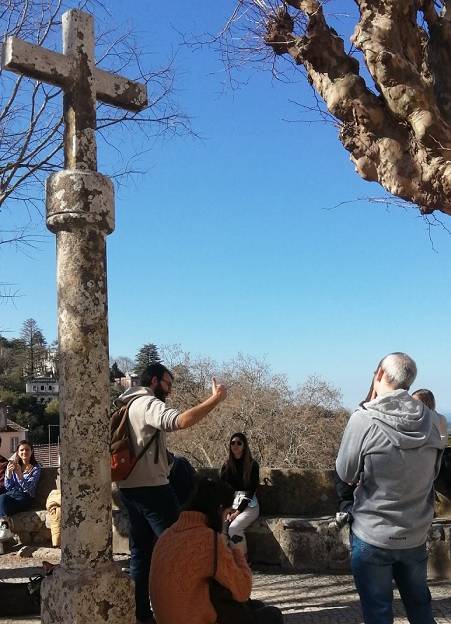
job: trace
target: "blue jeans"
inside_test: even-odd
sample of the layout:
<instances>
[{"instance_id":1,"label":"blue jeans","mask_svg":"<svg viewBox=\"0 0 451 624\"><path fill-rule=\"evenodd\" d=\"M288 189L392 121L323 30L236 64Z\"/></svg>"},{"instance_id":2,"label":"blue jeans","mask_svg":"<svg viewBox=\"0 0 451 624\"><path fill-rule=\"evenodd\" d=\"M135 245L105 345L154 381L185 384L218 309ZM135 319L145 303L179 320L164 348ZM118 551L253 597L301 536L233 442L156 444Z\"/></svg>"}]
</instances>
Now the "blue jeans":
<instances>
[{"instance_id":1,"label":"blue jeans","mask_svg":"<svg viewBox=\"0 0 451 624\"><path fill-rule=\"evenodd\" d=\"M10 490L0 495L0 518L13 515L20 512L28 510L31 506L33 501L32 497L28 494L19 490Z\"/></svg>"},{"instance_id":2,"label":"blue jeans","mask_svg":"<svg viewBox=\"0 0 451 624\"><path fill-rule=\"evenodd\" d=\"M352 534L351 543L351 565L357 590L360 598L365 624L393 624L392 604L393 600L393 579L397 586L410 624L435 624L431 606L431 596L427 583L427 559L426 546L422 545L418 547L394 550L376 547L367 543Z\"/></svg>"},{"instance_id":3,"label":"blue jeans","mask_svg":"<svg viewBox=\"0 0 451 624\"><path fill-rule=\"evenodd\" d=\"M135 584L136 618L144 621L151 613L149 598L149 577L151 557L155 540L160 534L177 520L179 512L179 506L172 487L168 485L149 487L125 488L120 489L121 498L129 517L129 540L131 557L130 566L130 575Z\"/></svg>"}]
</instances>

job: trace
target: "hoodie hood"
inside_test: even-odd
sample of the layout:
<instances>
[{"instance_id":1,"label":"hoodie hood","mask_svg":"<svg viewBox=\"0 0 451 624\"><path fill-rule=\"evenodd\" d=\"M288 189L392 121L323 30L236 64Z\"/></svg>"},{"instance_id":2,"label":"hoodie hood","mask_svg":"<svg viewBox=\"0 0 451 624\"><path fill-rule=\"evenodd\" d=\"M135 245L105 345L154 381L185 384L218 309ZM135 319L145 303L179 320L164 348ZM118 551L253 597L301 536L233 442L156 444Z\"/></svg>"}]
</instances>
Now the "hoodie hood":
<instances>
[{"instance_id":1,"label":"hoodie hood","mask_svg":"<svg viewBox=\"0 0 451 624\"><path fill-rule=\"evenodd\" d=\"M154 394L150 388L139 386L135 386L128 389L124 392L116 399L114 403L118 408L128 403L132 399L141 396L149 396L153 398Z\"/></svg>"},{"instance_id":2,"label":"hoodie hood","mask_svg":"<svg viewBox=\"0 0 451 624\"><path fill-rule=\"evenodd\" d=\"M364 403L364 407L373 421L384 433L394 446L405 450L421 447L427 443L438 448L442 447L437 415L420 401L413 399L406 390L400 389L381 396L371 401Z\"/></svg>"}]
</instances>

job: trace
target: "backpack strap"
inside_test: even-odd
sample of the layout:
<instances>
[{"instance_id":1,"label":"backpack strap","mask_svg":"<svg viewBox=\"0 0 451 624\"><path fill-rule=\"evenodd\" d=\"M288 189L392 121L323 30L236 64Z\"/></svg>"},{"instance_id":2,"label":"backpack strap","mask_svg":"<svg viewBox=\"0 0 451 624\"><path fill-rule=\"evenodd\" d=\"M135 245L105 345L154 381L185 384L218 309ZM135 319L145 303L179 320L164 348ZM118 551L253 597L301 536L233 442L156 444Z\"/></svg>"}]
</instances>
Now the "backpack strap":
<instances>
[{"instance_id":1,"label":"backpack strap","mask_svg":"<svg viewBox=\"0 0 451 624\"><path fill-rule=\"evenodd\" d=\"M150 446L155 439L157 439L157 445L159 441L159 438L160 430L157 429L155 432L140 451L139 452L136 457L135 464L136 464L139 459L143 456ZM159 450L159 446L157 446L154 463L158 463Z\"/></svg>"},{"instance_id":2,"label":"backpack strap","mask_svg":"<svg viewBox=\"0 0 451 624\"><path fill-rule=\"evenodd\" d=\"M149 448L154 440L158 441L157 442L156 450L155 454L154 463L157 464L159 459L159 440L160 430L156 429L154 433L135 457L135 461L130 471L127 476L127 479L135 467L137 463L143 456ZM126 415L129 419L129 408L132 402L136 399L142 397L138 396L133 398L127 405Z\"/></svg>"},{"instance_id":3,"label":"backpack strap","mask_svg":"<svg viewBox=\"0 0 451 624\"><path fill-rule=\"evenodd\" d=\"M213 571L212 578L214 579L216 575L217 570L218 554L218 533L214 530L214 543L213 564Z\"/></svg>"}]
</instances>

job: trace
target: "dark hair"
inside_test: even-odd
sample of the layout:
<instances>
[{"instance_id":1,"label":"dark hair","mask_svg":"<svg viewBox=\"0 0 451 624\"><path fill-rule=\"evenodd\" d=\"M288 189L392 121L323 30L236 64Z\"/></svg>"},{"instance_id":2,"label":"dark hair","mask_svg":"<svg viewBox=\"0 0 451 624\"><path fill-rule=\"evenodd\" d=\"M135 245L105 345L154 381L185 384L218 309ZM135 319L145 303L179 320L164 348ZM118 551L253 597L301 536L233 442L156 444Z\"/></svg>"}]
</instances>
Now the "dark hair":
<instances>
[{"instance_id":1,"label":"dark hair","mask_svg":"<svg viewBox=\"0 0 451 624\"><path fill-rule=\"evenodd\" d=\"M207 519L207 524L210 528L219 533L222 532L223 524L223 511L231 507L234 499L234 489L227 483L220 480L203 477L198 480L196 487L192 496L189 500L185 508L186 511L193 511L200 512L206 515Z\"/></svg>"},{"instance_id":2,"label":"dark hair","mask_svg":"<svg viewBox=\"0 0 451 624\"><path fill-rule=\"evenodd\" d=\"M359 407L363 408L365 403L371 401L374 388L374 378L377 372L381 367L383 362L383 358L378 364L373 374L373 375L370 387L367 395L365 399L364 399L359 403Z\"/></svg>"},{"instance_id":3,"label":"dark hair","mask_svg":"<svg viewBox=\"0 0 451 624\"><path fill-rule=\"evenodd\" d=\"M237 474L237 462L231 450L231 441L235 438L239 438L243 443L243 453L241 459L243 463L243 479L245 490L250 483L250 479L253 461L254 461L251 453L246 435L241 432L236 432L230 437L229 444L229 455L226 464L226 473L228 470L232 474Z\"/></svg>"},{"instance_id":4,"label":"dark hair","mask_svg":"<svg viewBox=\"0 0 451 624\"><path fill-rule=\"evenodd\" d=\"M18 455L18 451L20 447L20 446L25 445L29 446L31 450L30 463L30 464L34 466L38 464L38 463L34 455L34 448L32 444L32 443L25 439L20 441L16 448L16 453L18 460L19 466L23 468L23 462Z\"/></svg>"},{"instance_id":5,"label":"dark hair","mask_svg":"<svg viewBox=\"0 0 451 624\"><path fill-rule=\"evenodd\" d=\"M420 401L428 407L434 411L436 406L435 398L433 394L430 390L426 389L419 389L412 393L412 397Z\"/></svg>"},{"instance_id":6,"label":"dark hair","mask_svg":"<svg viewBox=\"0 0 451 624\"><path fill-rule=\"evenodd\" d=\"M154 363L149 365L145 368L141 374L140 381L140 385L145 387L149 386L153 378L156 377L160 382L166 372L173 380L174 378L173 373L163 365L160 363Z\"/></svg>"},{"instance_id":7,"label":"dark hair","mask_svg":"<svg viewBox=\"0 0 451 624\"><path fill-rule=\"evenodd\" d=\"M365 399L362 400L359 404L359 406L363 408L365 403L369 402L372 398L373 391L374 387L374 378L373 381L372 381L367 395Z\"/></svg>"}]
</instances>

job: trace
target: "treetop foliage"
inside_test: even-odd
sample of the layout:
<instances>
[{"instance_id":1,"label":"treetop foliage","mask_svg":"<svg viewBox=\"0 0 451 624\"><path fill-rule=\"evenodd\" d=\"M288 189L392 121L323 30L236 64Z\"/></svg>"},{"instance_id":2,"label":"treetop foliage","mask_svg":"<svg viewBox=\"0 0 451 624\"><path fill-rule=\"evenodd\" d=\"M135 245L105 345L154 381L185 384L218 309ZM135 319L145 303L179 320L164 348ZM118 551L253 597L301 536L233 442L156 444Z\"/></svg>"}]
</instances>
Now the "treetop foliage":
<instances>
[{"instance_id":1,"label":"treetop foliage","mask_svg":"<svg viewBox=\"0 0 451 624\"><path fill-rule=\"evenodd\" d=\"M143 371L148 365L161 362L157 347L154 343L147 343L142 346L137 353L135 359L134 366L134 370L135 374L140 375Z\"/></svg>"}]
</instances>

